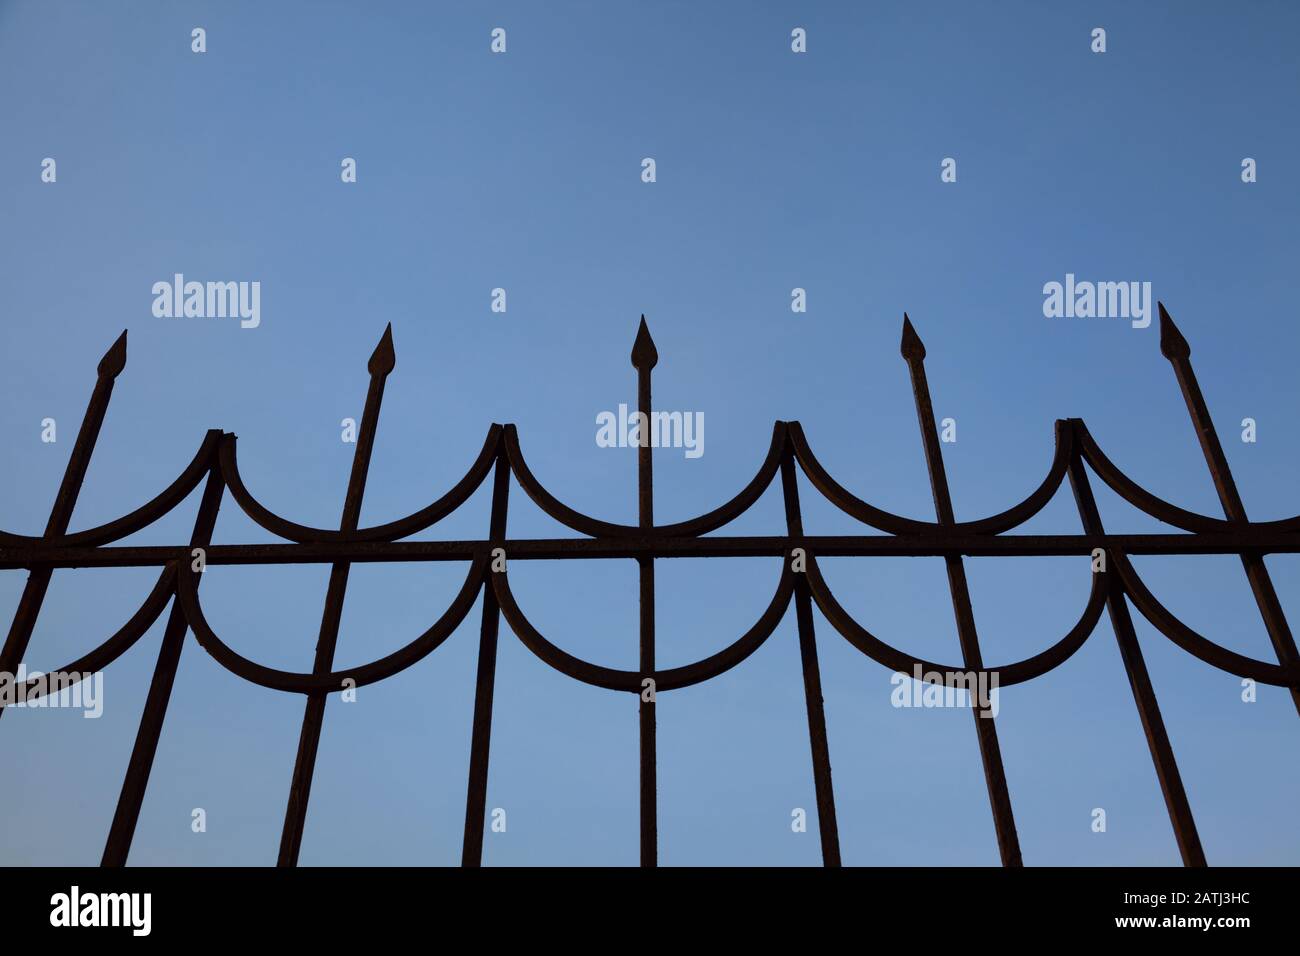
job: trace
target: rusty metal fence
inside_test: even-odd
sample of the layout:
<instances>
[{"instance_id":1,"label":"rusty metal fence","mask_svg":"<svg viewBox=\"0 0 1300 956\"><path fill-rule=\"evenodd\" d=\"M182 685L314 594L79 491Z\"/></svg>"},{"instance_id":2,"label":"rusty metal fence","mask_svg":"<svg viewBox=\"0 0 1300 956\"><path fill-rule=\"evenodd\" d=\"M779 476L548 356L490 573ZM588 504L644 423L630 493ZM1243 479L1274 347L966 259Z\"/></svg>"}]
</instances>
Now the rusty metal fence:
<instances>
[{"instance_id":1,"label":"rusty metal fence","mask_svg":"<svg viewBox=\"0 0 1300 956\"><path fill-rule=\"evenodd\" d=\"M897 672L965 672L1004 687L1031 680L1065 663L1093 633L1104 608L1109 615L1183 861L1188 866L1206 865L1205 855L1130 615L1130 603L1162 634L1190 654L1224 671L1289 690L1300 713L1300 656L1264 563L1266 553L1300 553L1300 517L1266 522L1249 521L1192 369L1189 347L1161 304L1160 348L1176 374L1226 518L1188 512L1147 492L1108 459L1079 418L1056 421L1054 455L1046 477L1032 494L1004 512L975 521L955 521L924 365L925 349L905 315L901 349L910 373L937 521L916 520L878 509L841 486L817 460L798 422L776 422L767 455L752 480L730 501L689 521L655 525L651 449L645 428L638 452L638 524L608 523L574 510L549 493L529 470L514 425L491 425L480 453L463 478L439 499L407 517L364 529L358 523L385 382L396 364L390 327L367 364L370 381L338 530L297 525L262 506L240 479L235 435L210 430L192 461L170 486L133 512L98 527L69 533L70 518L117 378L126 364L126 332L106 354L44 532L39 538L0 532L0 569L30 569L28 579L0 656L0 674L13 694L31 701L50 689L37 678L13 684L55 568L145 566L161 567L157 582L136 613L101 645L59 671L87 676L112 664L168 610L160 651L102 858L104 867L126 864L187 632L222 666L247 681L306 699L278 859L283 867L297 864L327 698L332 693L382 680L416 664L450 637L482 597L462 865L481 864L499 621L503 616L519 640L545 663L575 680L635 696L639 710L641 864L657 863L656 695L709 680L738 665L765 642L794 603L802 668L823 863L839 866L840 852L812 605L843 638L874 661ZM639 567L639 665L636 671L605 668L568 654L533 627L511 591L507 561L635 558ZM198 593L206 565L328 563L331 570L312 671L302 674L269 668L236 653L207 623ZM962 556L1083 555L1093 557L1090 596L1078 621L1059 641L1030 658L994 667L985 666L969 596ZM655 562L657 558L780 557L783 567L770 603L747 633L719 652L689 665L660 670L655 653ZM884 643L844 611L818 568L818 556L943 556L963 658L960 668L922 660ZM334 671L333 659L351 563L445 561L469 563L464 583L444 614L410 644L369 664ZM1128 559L1131 555L1239 554L1278 662L1265 662L1233 653L1184 625L1148 590ZM1003 865L1019 866L1022 860L995 723L972 693L972 711ZM491 476L492 491L489 535L479 540L402 542L454 512ZM1085 465L1121 498L1180 531L1157 534L1110 534L1103 529ZM839 510L884 534L809 537L803 531L796 470ZM190 542L174 546L111 546L168 512L203 485ZM510 477L542 511L585 538L511 539L506 535ZM786 530L773 536L710 536L749 509L780 474ZM1071 535L1006 535L1042 510L1068 475L1084 532ZM227 490L252 521L290 543L249 545L211 544L218 509ZM651 372L659 357L643 317L630 358L637 374L639 413L651 414Z\"/></svg>"}]
</instances>

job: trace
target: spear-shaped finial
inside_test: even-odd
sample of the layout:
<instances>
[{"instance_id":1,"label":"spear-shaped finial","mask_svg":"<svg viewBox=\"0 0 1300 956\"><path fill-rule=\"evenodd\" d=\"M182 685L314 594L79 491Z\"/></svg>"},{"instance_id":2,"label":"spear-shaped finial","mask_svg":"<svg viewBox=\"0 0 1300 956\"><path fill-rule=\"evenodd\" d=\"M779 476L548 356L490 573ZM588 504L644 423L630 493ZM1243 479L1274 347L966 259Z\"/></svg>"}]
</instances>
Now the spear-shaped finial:
<instances>
[{"instance_id":1,"label":"spear-shaped finial","mask_svg":"<svg viewBox=\"0 0 1300 956\"><path fill-rule=\"evenodd\" d=\"M395 368L395 352L392 338L391 323L388 324L368 363L368 371L372 376L379 375L387 376Z\"/></svg>"},{"instance_id":2,"label":"spear-shaped finial","mask_svg":"<svg viewBox=\"0 0 1300 956\"><path fill-rule=\"evenodd\" d=\"M47 540L65 536L110 400L115 379L124 369L126 361L126 333L125 329L104 355L97 366L97 378L70 455L46 525L44 536ZM53 568L47 565L31 569L19 605L19 610L0 649L0 674L13 674L26 653L50 580ZM0 700L0 715L4 710L4 703Z\"/></svg>"},{"instance_id":3,"label":"spear-shaped finial","mask_svg":"<svg viewBox=\"0 0 1300 956\"><path fill-rule=\"evenodd\" d=\"M98 376L114 379L123 371L126 361L127 331L125 329L114 343L102 357L97 367Z\"/></svg>"},{"instance_id":4,"label":"spear-shaped finial","mask_svg":"<svg viewBox=\"0 0 1300 956\"><path fill-rule=\"evenodd\" d=\"M643 313L631 354L631 363L637 371L637 405L639 417L637 453L638 499L638 525L643 529L653 529L653 465L650 429L652 403L651 370L658 362L658 354ZM656 705L652 694L649 700L642 696L638 698L640 811L640 858L642 866L657 867L657 754ZM656 668L654 609L654 558L647 556L638 557L640 593L639 640L639 671L653 684Z\"/></svg>"},{"instance_id":5,"label":"spear-shaped finial","mask_svg":"<svg viewBox=\"0 0 1300 956\"><path fill-rule=\"evenodd\" d=\"M386 378L396 365L390 322L367 363L370 379L353 454L352 466L340 521L340 531L347 535L357 530ZM327 694L323 692L308 693L284 822L278 859L280 866L297 866L318 750ZM333 665L350 564L346 560L332 563L312 674L328 673Z\"/></svg>"},{"instance_id":6,"label":"spear-shaped finial","mask_svg":"<svg viewBox=\"0 0 1300 956\"><path fill-rule=\"evenodd\" d=\"M924 360L926 353L925 347L914 329L906 312L905 311L900 349L902 357L909 362L916 360Z\"/></svg>"},{"instance_id":7,"label":"spear-shaped finial","mask_svg":"<svg viewBox=\"0 0 1300 956\"><path fill-rule=\"evenodd\" d=\"M1158 302L1161 352L1170 362L1192 419L1195 430L1225 515L1230 522L1247 524L1249 519L1190 360L1190 347L1162 304ZM1280 664L1290 670L1300 669L1300 652L1283 613L1268 571L1259 553L1242 552L1241 559L1259 609ZM1292 684L1290 690L1296 711L1300 714L1300 686Z\"/></svg>"},{"instance_id":8,"label":"spear-shaped finial","mask_svg":"<svg viewBox=\"0 0 1300 956\"><path fill-rule=\"evenodd\" d=\"M1190 357L1190 346L1177 327L1162 303L1158 302L1158 307L1160 323L1160 348L1163 355L1169 360L1184 359Z\"/></svg>"},{"instance_id":9,"label":"spear-shaped finial","mask_svg":"<svg viewBox=\"0 0 1300 956\"><path fill-rule=\"evenodd\" d=\"M926 350L905 312L900 351L908 366L938 523L949 527L956 524L924 362ZM1005 866L1021 866L1022 859L1007 782L994 722L986 711L975 722L1000 853ZM967 580L961 554L945 555L951 598L966 670L977 671L983 668L982 655L972 609ZM981 704L972 693L972 705L978 714Z\"/></svg>"},{"instance_id":10,"label":"spear-shaped finial","mask_svg":"<svg viewBox=\"0 0 1300 956\"><path fill-rule=\"evenodd\" d=\"M649 331L644 314L641 317L638 331L631 354L631 364L639 370L647 371L655 366L658 360L658 353Z\"/></svg>"}]
</instances>

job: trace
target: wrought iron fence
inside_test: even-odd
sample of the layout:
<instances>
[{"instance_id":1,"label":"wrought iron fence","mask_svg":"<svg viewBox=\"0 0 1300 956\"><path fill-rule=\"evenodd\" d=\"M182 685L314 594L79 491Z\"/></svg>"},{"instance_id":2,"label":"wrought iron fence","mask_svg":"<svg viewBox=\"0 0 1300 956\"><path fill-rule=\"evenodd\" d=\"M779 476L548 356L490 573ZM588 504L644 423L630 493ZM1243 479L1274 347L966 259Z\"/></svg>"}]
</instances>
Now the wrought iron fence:
<instances>
[{"instance_id":1,"label":"wrought iron fence","mask_svg":"<svg viewBox=\"0 0 1300 956\"><path fill-rule=\"evenodd\" d=\"M818 462L798 422L775 422L769 451L752 480L731 501L688 521L655 525L651 449L644 427L638 454L638 524L624 526L588 516L557 500L530 472L514 425L492 425L468 473L442 497L407 517L364 529L358 520L386 378L396 365L390 327L369 360L370 381L338 530L309 527L287 520L260 504L240 478L235 435L211 430L182 474L152 500L122 518L69 534L70 519L113 389L126 361L126 333L107 351L45 530L39 537L0 532L0 568L31 571L0 656L0 675L14 675L26 651L52 575L57 568L157 566L161 575L138 611L111 637L60 672L85 675L101 671L129 649L169 609L159 655L101 862L106 867L126 864L187 632L225 669L254 684L306 697L278 859L283 867L297 864L328 695L383 680L419 662L449 638L482 597L462 863L477 867L481 861L499 623L503 616L519 640L546 664L575 680L635 696L639 710L641 864L657 863L656 695L709 680L740 664L766 641L794 603L801 658L823 862L839 866L840 853L812 606L856 649L889 669L910 674L963 672L1004 687L1031 680L1061 665L1088 640L1105 608L1115 635L1183 861L1193 867L1207 862L1130 614L1130 602L1160 632L1188 653L1224 671L1289 690L1300 713L1300 656L1263 561L1266 553L1300 552L1300 518L1249 522L1191 366L1188 345L1161 304L1160 347L1177 377L1226 517L1216 518L1184 510L1147 492L1108 459L1079 418L1056 421L1054 458L1040 486L1022 502L989 518L955 521L924 365L925 348L905 315L900 352L908 365L937 517L932 523L880 510L846 490ZM640 578L639 667L614 670L573 657L532 626L510 589L507 560L636 559ZM208 624L198 595L206 565L328 563L331 569L312 672L296 673L265 667L238 654ZM1090 597L1077 623L1056 643L1032 657L993 668L984 664L962 556L1088 555L1093 558ZM782 571L769 605L745 634L718 653L682 667L658 669L655 650L655 562L659 557L781 557ZM943 556L962 653L961 668L921 660L875 637L840 605L818 567L818 556ZM465 582L441 618L400 650L364 665L336 670L332 661L352 562L467 561ZM1239 554L1279 663L1260 661L1229 651L1186 626L1151 594L1128 559L1132 555ZM1002 863L1013 867L1023 863L994 720L971 694L971 704ZM489 536L479 540L402 541L454 512L492 475ZM1113 535L1103 529L1085 464L1120 497L1181 532ZM838 509L884 535L809 536L803 530L796 470ZM201 484L204 488L188 546L111 546L167 514ZM510 539L506 530L510 477L542 511L586 538ZM770 536L709 536L748 510L780 474L786 532ZM1007 535L1043 509L1068 475L1084 532L1071 535ZM223 545L210 543L219 507L227 490L246 515L287 544ZM659 358L643 317L630 358L638 376L638 412L651 414L651 372ZM31 701L50 689L37 677L15 685L10 691Z\"/></svg>"}]
</instances>

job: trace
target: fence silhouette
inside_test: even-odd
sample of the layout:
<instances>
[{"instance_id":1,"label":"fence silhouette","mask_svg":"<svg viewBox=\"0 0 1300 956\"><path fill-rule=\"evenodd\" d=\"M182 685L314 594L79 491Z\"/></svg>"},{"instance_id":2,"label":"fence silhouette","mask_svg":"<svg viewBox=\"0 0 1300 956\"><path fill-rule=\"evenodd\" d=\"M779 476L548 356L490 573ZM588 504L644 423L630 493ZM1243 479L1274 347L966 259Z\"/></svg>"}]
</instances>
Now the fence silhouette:
<instances>
[{"instance_id":1,"label":"fence silhouette","mask_svg":"<svg viewBox=\"0 0 1300 956\"><path fill-rule=\"evenodd\" d=\"M160 566L158 581L135 614L112 637L60 671L84 675L100 671L134 645L170 605L155 670L102 858L104 867L126 864L187 632L226 670L263 687L305 695L305 707L277 862L287 867L298 860L326 701L331 693L380 681L421 661L451 635L483 597L461 864L478 867L481 860L499 622L503 616L519 640L547 665L580 682L635 695L639 710L641 865L657 863L656 695L709 680L740 664L764 643L794 603L800 649L823 863L838 866L840 853L812 608L860 652L895 672L962 672L1006 687L1036 678L1065 663L1092 634L1104 608L1111 622L1184 865L1204 866L1205 855L1130 615L1130 602L1159 631L1185 651L1223 671L1288 689L1300 714L1300 656L1263 561L1266 553L1300 552L1300 518L1249 522L1191 366L1188 344L1160 304L1160 348L1175 372L1226 517L1216 518L1187 511L1148 493L1108 459L1079 418L1056 421L1055 451L1047 476L1032 494L1004 512L972 522L955 519L924 369L925 348L905 314L901 350L909 369L937 518L933 523L878 510L840 485L815 458L799 422L775 422L769 451L752 480L730 501L689 521L655 525L651 451L646 430L638 454L638 524L612 524L573 510L546 490L528 468L515 426L494 424L466 475L442 497L407 517L369 528L359 528L359 515L386 378L396 365L390 326L368 362L370 380L338 530L290 522L261 505L240 479L235 435L210 430L190 464L165 490L133 512L95 528L68 533L70 518L127 349L125 331L99 363L97 381L42 537L0 533L0 568L31 571L0 656L0 675L13 675L24 657L53 572L56 568ZM507 560L636 559L640 577L639 664L637 671L605 668L568 654L534 628L510 591ZM311 673L271 669L239 655L208 625L198 596L203 565L329 563L331 571ZM984 664L968 591L962 556L1085 555L1093 558L1090 596L1077 623L1058 642L1030 658L994 668ZM770 603L747 633L716 654L681 667L658 670L655 651L655 559L671 557L714 558L739 556L781 557L783 567ZM924 661L889 645L865 629L839 604L817 566L818 556L943 556L963 658L959 667ZM468 561L466 580L444 614L410 644L369 664L334 671L333 657L352 562ZM1225 649L1183 624L1143 585L1129 555L1239 554L1279 663L1262 662ZM1018 867L1022 860L994 719L979 714L980 701L972 694L972 709L1002 863ZM478 540L401 542L454 512L490 477L492 489L489 536ZM795 468L835 507L884 535L807 536L803 529ZM1119 496L1180 533L1110 534L1103 529L1085 465ZM164 516L202 483L203 490L190 541L184 546L109 546ZM506 532L510 476L542 511L586 538L510 539ZM786 533L772 536L708 536L748 510L780 474ZM1006 535L1043 509L1068 475L1084 532L1072 535ZM254 522L290 543L250 545L211 544L218 509L226 492ZM643 316L630 357L637 374L639 413L651 413L651 372L659 358ZM33 678L13 689L30 700L49 689Z\"/></svg>"}]
</instances>

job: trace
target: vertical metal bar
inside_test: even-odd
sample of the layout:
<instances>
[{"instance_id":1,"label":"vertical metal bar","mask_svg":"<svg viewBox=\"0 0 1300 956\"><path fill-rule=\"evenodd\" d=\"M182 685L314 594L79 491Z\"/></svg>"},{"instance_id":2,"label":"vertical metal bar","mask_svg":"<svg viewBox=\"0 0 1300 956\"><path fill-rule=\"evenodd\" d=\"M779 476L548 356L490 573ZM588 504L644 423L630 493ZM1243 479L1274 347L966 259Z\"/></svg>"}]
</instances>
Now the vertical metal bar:
<instances>
[{"instance_id":1,"label":"vertical metal bar","mask_svg":"<svg viewBox=\"0 0 1300 956\"><path fill-rule=\"evenodd\" d=\"M1171 363L1194 426L1225 515L1229 520L1245 524L1249 520L1190 361L1190 347L1163 306L1159 303L1161 352ZM1285 668L1300 669L1300 654L1275 591L1261 553L1241 552L1240 558L1278 660ZM1290 690L1294 705L1300 714L1300 685L1292 685Z\"/></svg>"},{"instance_id":2,"label":"vertical metal bar","mask_svg":"<svg viewBox=\"0 0 1300 956\"><path fill-rule=\"evenodd\" d=\"M97 366L97 379L54 502L44 533L46 539L57 538L65 534L103 422L116 378L125 367L127 334L125 330L105 354ZM26 652L52 576L52 567L31 569L4 645L0 652L0 675L14 675ZM0 716L5 711L0 704Z\"/></svg>"},{"instance_id":3,"label":"vertical metal bar","mask_svg":"<svg viewBox=\"0 0 1300 956\"><path fill-rule=\"evenodd\" d=\"M639 526L646 529L653 528L652 450L650 442L652 400L651 391L651 371L659 358L643 315L631 355L632 364L637 369L638 399L641 426L638 431L638 504ZM643 867L657 867L657 756L655 700L647 700L644 689L639 697L640 797L640 862ZM652 678L655 673L654 565L652 556L639 558L639 669L644 678Z\"/></svg>"},{"instance_id":4,"label":"vertical metal bar","mask_svg":"<svg viewBox=\"0 0 1300 956\"><path fill-rule=\"evenodd\" d=\"M177 599L173 598L172 605L144 709L101 862L104 867L118 867L126 864L150 776L181 655L188 624ZM205 547L210 543L225 486L214 459L203 491L191 538L191 548Z\"/></svg>"},{"instance_id":5,"label":"vertical metal bar","mask_svg":"<svg viewBox=\"0 0 1300 956\"><path fill-rule=\"evenodd\" d=\"M1107 573L1107 606L1110 619L1141 721L1184 866L1207 866L1195 822L1144 659L1136 635L1122 586L1112 568ZM1070 458L1069 477L1085 532L1091 535L1104 534L1104 528L1082 460L1077 451ZM1112 562L1126 559L1122 554L1114 553L1106 556Z\"/></svg>"},{"instance_id":6,"label":"vertical metal bar","mask_svg":"<svg viewBox=\"0 0 1300 956\"><path fill-rule=\"evenodd\" d=\"M925 349L905 313L901 353L908 364L937 516L940 525L953 525L955 521L924 365ZM1019 866L1023 865L994 718L980 713L982 704L972 691L972 708L1001 857L1004 866ZM954 555L945 557L952 601L965 667L969 670L983 669L983 663L962 558Z\"/></svg>"},{"instance_id":7,"label":"vertical metal bar","mask_svg":"<svg viewBox=\"0 0 1300 956\"><path fill-rule=\"evenodd\" d=\"M798 576L795 592L796 612L818 817L823 864L829 867L840 867L841 861L828 741L810 595L804 574ZM787 447L781 463L782 484L788 535L792 538L802 537L803 530L793 455Z\"/></svg>"},{"instance_id":8,"label":"vertical metal bar","mask_svg":"<svg viewBox=\"0 0 1300 956\"><path fill-rule=\"evenodd\" d=\"M462 867L477 867L481 866L484 832L496 661L498 648L499 608L494 589L485 578L470 758L462 857ZM501 449L496 460L490 522L490 537L495 546L503 546L506 533L507 510L510 472L506 453Z\"/></svg>"},{"instance_id":9,"label":"vertical metal bar","mask_svg":"<svg viewBox=\"0 0 1300 956\"><path fill-rule=\"evenodd\" d=\"M278 866L297 866L327 696L327 692L312 692L308 694L283 829L278 861ZM390 325L386 329L368 364L370 379L340 525L342 531L354 531L358 527L361 505L386 378L396 364ZM329 673L332 666L350 566L350 562L339 562L332 565L313 668L313 674Z\"/></svg>"}]
</instances>

